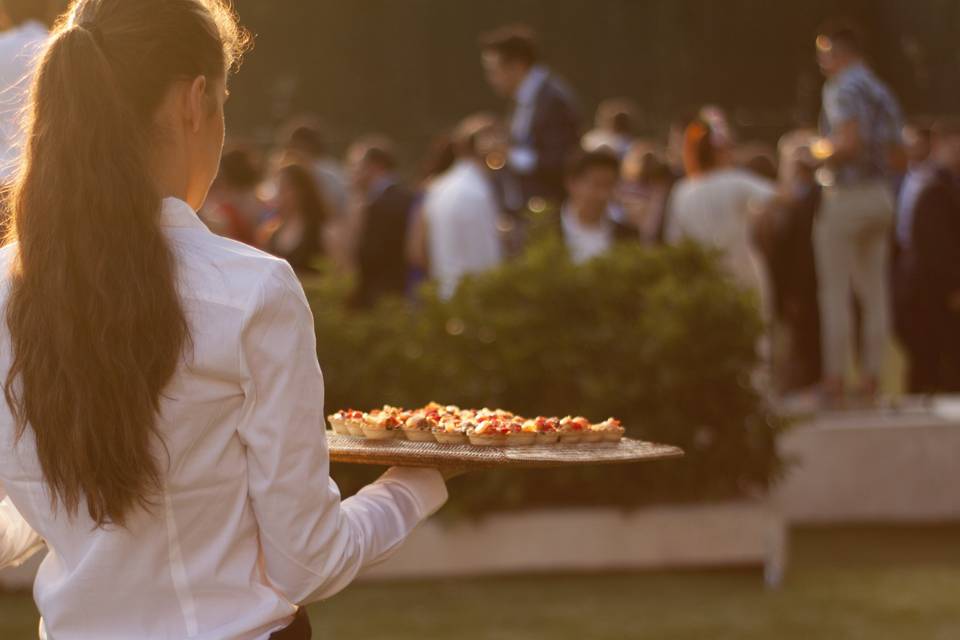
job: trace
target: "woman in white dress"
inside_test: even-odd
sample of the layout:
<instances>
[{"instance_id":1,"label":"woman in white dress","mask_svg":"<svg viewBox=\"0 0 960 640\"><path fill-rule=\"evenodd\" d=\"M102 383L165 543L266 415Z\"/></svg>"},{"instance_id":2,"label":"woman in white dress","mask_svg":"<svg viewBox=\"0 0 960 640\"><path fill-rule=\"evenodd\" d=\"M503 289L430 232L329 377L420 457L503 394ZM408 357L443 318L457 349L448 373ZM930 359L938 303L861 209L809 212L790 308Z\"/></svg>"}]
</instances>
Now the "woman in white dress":
<instances>
[{"instance_id":1,"label":"woman in white dress","mask_svg":"<svg viewBox=\"0 0 960 640\"><path fill-rule=\"evenodd\" d=\"M0 328L0 371L7 401L0 404L0 564L17 564L44 545L50 550L39 571L34 593L42 618L41 637L62 640L223 640L308 639L312 633L302 605L330 596L347 585L363 567L387 557L419 522L441 506L446 497L443 475L434 469L395 469L345 502L328 475L322 374L317 363L312 318L300 285L288 263L211 233L196 216L216 171L223 144L227 71L238 59L246 40L224 0L76 0L53 34L33 84L25 157L14 186L12 242L0 250L0 300L6 317Z\"/></svg>"},{"instance_id":2,"label":"woman in white dress","mask_svg":"<svg viewBox=\"0 0 960 640\"><path fill-rule=\"evenodd\" d=\"M720 250L729 273L743 286L756 292L763 316L768 318L769 308L768 284L761 257L753 242L755 222L767 212L777 196L776 185L746 170L733 166L730 140L723 127L696 119L687 129L685 138L684 161L687 176L677 184L671 196L668 208L666 237L669 243L677 243L688 239Z\"/></svg>"}]
</instances>

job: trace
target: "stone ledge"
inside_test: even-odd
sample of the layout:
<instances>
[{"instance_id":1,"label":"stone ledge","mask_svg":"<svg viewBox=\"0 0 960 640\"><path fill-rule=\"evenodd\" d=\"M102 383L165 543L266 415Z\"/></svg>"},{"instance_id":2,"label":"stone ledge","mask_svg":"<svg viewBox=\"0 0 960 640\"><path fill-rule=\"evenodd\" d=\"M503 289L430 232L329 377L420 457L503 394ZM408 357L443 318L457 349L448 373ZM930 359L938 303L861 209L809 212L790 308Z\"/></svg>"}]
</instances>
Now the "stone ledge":
<instances>
[{"instance_id":1,"label":"stone ledge","mask_svg":"<svg viewBox=\"0 0 960 640\"><path fill-rule=\"evenodd\" d=\"M960 458L960 406L953 397L924 401L910 400L897 410L848 412L825 414L803 421L782 436L778 443L781 453L791 466L785 479L774 491L773 501L791 524L934 523L960 520L960 493L954 489L957 477L957 462Z\"/></svg>"},{"instance_id":2,"label":"stone ledge","mask_svg":"<svg viewBox=\"0 0 960 640\"><path fill-rule=\"evenodd\" d=\"M625 512L609 509L552 510L501 514L474 521L447 523L431 521L420 527L394 557L362 574L365 579L390 579L560 571L639 570L747 566L764 567L769 584L778 584L786 563L787 530L785 520L764 502L740 502L719 504L657 507Z\"/></svg>"},{"instance_id":3,"label":"stone ledge","mask_svg":"<svg viewBox=\"0 0 960 640\"><path fill-rule=\"evenodd\" d=\"M764 502L737 502L720 504L658 507L626 512L609 509L549 510L495 515L478 520L447 523L431 520L420 526L393 557L363 573L362 580L403 579L558 571L608 571L751 566L763 567L768 584L778 585L786 564L787 532L785 520ZM22 568L0 572L0 588L30 589L39 561L37 557Z\"/></svg>"}]
</instances>

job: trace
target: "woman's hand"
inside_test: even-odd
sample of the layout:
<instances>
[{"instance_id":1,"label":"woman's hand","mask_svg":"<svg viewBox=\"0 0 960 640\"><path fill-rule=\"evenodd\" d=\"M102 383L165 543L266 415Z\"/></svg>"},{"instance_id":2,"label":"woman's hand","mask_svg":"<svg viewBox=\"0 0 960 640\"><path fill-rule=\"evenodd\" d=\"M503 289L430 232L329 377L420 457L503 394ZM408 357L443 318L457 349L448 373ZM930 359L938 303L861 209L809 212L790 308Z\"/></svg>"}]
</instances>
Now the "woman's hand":
<instances>
[{"instance_id":1,"label":"woman's hand","mask_svg":"<svg viewBox=\"0 0 960 640\"><path fill-rule=\"evenodd\" d=\"M467 467L450 465L448 466L437 467L437 469L442 475L444 480L447 481L464 474L471 470Z\"/></svg>"}]
</instances>

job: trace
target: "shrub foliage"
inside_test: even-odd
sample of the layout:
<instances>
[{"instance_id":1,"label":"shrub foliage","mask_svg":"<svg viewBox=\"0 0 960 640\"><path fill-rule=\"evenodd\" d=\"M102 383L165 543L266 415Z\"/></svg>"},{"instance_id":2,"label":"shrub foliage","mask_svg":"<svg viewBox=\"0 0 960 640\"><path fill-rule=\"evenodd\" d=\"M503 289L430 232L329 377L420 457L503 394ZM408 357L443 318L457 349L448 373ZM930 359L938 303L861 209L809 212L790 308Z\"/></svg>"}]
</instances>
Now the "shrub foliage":
<instances>
[{"instance_id":1,"label":"shrub foliage","mask_svg":"<svg viewBox=\"0 0 960 640\"><path fill-rule=\"evenodd\" d=\"M761 327L752 298L723 276L715 256L693 246L656 249L623 246L585 265L573 265L556 238L546 238L500 269L464 281L454 298L444 302L428 287L414 306L391 300L371 312L352 312L344 305L349 283L322 277L306 284L316 319L319 358L325 374L327 408L372 408L386 403L416 407L432 400L469 407L503 407L528 415L582 414L596 421L613 415L622 419L631 437L673 444L686 450L686 458L618 467L486 472L464 476L455 483L451 512L472 514L532 506L616 505L626 508L652 503L731 499L764 490L780 471L773 440L777 426L750 380L758 365L755 348ZM371 479L373 470L335 465L334 474L347 494Z\"/></svg>"}]
</instances>

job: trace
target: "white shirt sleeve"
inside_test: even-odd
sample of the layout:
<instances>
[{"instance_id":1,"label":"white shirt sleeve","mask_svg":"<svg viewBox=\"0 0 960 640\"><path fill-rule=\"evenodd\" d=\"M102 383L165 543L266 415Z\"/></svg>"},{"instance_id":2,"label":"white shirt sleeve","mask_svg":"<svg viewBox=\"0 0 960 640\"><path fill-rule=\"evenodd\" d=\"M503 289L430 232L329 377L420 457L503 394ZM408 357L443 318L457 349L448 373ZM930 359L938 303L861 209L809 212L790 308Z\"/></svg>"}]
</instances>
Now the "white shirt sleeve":
<instances>
[{"instance_id":1,"label":"white shirt sleeve","mask_svg":"<svg viewBox=\"0 0 960 640\"><path fill-rule=\"evenodd\" d=\"M664 232L664 239L667 245L676 245L682 242L685 238L685 234L681 218L682 210L678 204L681 198L681 189L685 187L685 183L681 182L672 191L668 196L666 207L666 226Z\"/></svg>"},{"instance_id":2,"label":"white shirt sleeve","mask_svg":"<svg viewBox=\"0 0 960 640\"><path fill-rule=\"evenodd\" d=\"M749 201L753 204L758 205L764 205L778 195L776 184L764 178L744 172L741 177L742 183Z\"/></svg>"},{"instance_id":3,"label":"white shirt sleeve","mask_svg":"<svg viewBox=\"0 0 960 640\"><path fill-rule=\"evenodd\" d=\"M45 543L41 537L33 531L29 524L25 521L10 499L6 497L1 487L0 489L0 519L0 570L9 567L18 566L27 560L35 553L42 549Z\"/></svg>"},{"instance_id":4,"label":"white shirt sleeve","mask_svg":"<svg viewBox=\"0 0 960 640\"><path fill-rule=\"evenodd\" d=\"M248 377L245 405L239 434L247 449L249 494L258 524L265 571L270 583L291 602L303 604L329 597L348 585L361 569L386 558L420 522L441 507L447 496L443 477L434 469L391 469L375 483L341 504L339 489L330 478L323 406L323 380L316 356L313 318L301 287L288 264L278 263L262 286L258 300L246 322L241 346Z\"/></svg>"},{"instance_id":5,"label":"white shirt sleeve","mask_svg":"<svg viewBox=\"0 0 960 640\"><path fill-rule=\"evenodd\" d=\"M508 158L510 167L519 174L524 175L528 175L534 172L538 165L539 160L536 150L528 146L515 146L509 150Z\"/></svg>"}]
</instances>

